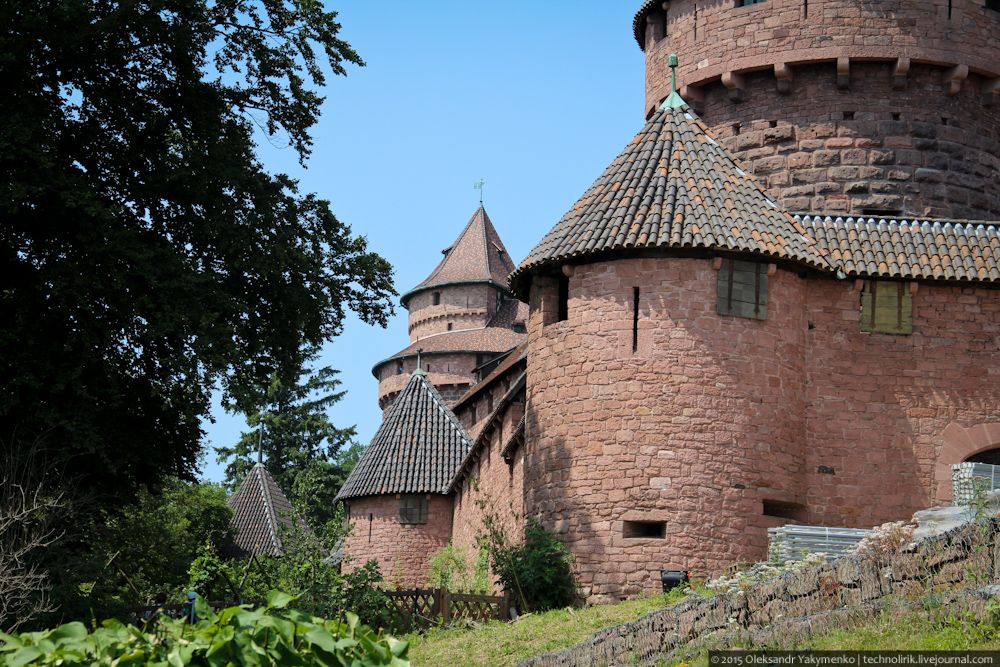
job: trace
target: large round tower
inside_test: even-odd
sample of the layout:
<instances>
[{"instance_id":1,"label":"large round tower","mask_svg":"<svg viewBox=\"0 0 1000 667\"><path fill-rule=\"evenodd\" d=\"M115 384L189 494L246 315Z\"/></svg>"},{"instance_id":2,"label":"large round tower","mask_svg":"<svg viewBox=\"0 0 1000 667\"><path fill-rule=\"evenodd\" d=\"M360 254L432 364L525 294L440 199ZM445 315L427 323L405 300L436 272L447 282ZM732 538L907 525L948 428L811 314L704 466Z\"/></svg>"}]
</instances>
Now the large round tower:
<instances>
[{"instance_id":1,"label":"large round tower","mask_svg":"<svg viewBox=\"0 0 1000 667\"><path fill-rule=\"evenodd\" d=\"M892 217L926 217L992 220L1000 217L1000 10L997 0L711 0L647 0L634 18L635 37L646 56L646 109L648 117L671 91L666 56L679 53L681 93L718 138L793 212Z\"/></svg>"},{"instance_id":2,"label":"large round tower","mask_svg":"<svg viewBox=\"0 0 1000 667\"><path fill-rule=\"evenodd\" d=\"M477 380L479 368L525 340L527 307L515 299L505 284L514 265L484 208L480 206L452 245L442 251L444 258L425 280L402 296L401 303L408 311L408 329L410 343L406 348L375 365L372 372L379 381L378 398L380 407L386 410L408 381L419 362L431 382L449 404L461 397Z\"/></svg>"}]
</instances>

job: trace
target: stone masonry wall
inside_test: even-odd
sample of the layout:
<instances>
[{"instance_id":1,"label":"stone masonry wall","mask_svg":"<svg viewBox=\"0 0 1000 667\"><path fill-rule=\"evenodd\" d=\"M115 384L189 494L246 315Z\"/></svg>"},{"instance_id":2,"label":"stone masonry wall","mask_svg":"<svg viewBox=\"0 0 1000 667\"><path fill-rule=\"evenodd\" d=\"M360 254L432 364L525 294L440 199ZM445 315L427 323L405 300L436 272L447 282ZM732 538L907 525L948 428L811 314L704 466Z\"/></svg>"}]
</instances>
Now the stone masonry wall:
<instances>
[{"instance_id":1,"label":"stone masonry wall","mask_svg":"<svg viewBox=\"0 0 1000 667\"><path fill-rule=\"evenodd\" d=\"M421 355L422 368L427 371L429 379L449 404L465 393L475 380L474 370L477 364L477 355L473 353L433 353ZM402 373L399 373L399 362L392 361L376 368L376 374L379 379L378 392L379 405L383 410L387 410L392 401L405 386L416 367L416 355L402 359Z\"/></svg>"},{"instance_id":2,"label":"stone masonry wall","mask_svg":"<svg viewBox=\"0 0 1000 667\"><path fill-rule=\"evenodd\" d=\"M730 152L739 158L790 211L853 215L881 211L893 218L893 210L906 217L934 217L1000 220L1000 107L983 107L978 87L970 84L953 97L940 93L940 69L913 64L908 87L892 91L893 65L889 63L861 63L852 66L852 87L841 91L829 83L835 71L833 63L796 69L796 85L803 94L783 95L776 90L772 75L763 71L746 75L747 87L743 103L732 103L722 83L706 85L700 115Z\"/></svg>"},{"instance_id":3,"label":"stone masonry wall","mask_svg":"<svg viewBox=\"0 0 1000 667\"><path fill-rule=\"evenodd\" d=\"M986 595L975 595L974 587L1000 581L1000 523L995 519L984 525L969 524L919 544L916 549L884 559L847 556L833 562L786 574L744 592L723 594L709 598L696 598L645 616L636 621L602 630L584 642L564 650L520 661L517 667L599 667L609 665L656 665L675 660L687 643L700 639L706 645L725 648L732 642L752 640L756 645L781 646L787 641L831 628L859 622L878 613L878 602L889 595L897 594L912 598L936 590L939 603L954 600L957 614L967 610L986 618L989 593L996 594L997 586L986 587ZM941 587L969 587L967 593L940 593ZM714 641L705 637L715 632Z\"/></svg>"},{"instance_id":4,"label":"stone masonry wall","mask_svg":"<svg viewBox=\"0 0 1000 667\"><path fill-rule=\"evenodd\" d=\"M732 0L670 0L665 23L662 13L653 15L646 33L646 110L651 109L669 94L669 70L665 60L671 52L681 56L678 78L684 85L695 86L717 79L727 72L739 73L764 69L773 71L775 63L792 65L792 92L808 97L816 91L798 88L794 66L809 61L834 61L843 57L863 61L908 59L912 62L938 63L942 66L966 65L970 71L1000 77L1000 13L985 9L983 0L933 0L925 3L912 0L881 0L873 3L860 0L774 0L737 8ZM836 78L831 74L828 85L836 85Z\"/></svg>"},{"instance_id":5,"label":"stone masonry wall","mask_svg":"<svg viewBox=\"0 0 1000 667\"><path fill-rule=\"evenodd\" d=\"M570 281L569 320L541 327L548 295L533 287L529 339L527 449L525 464L525 508L568 542L585 597L593 603L656 588L660 568L711 569L765 554L767 527L784 521L761 515L762 500L804 503L804 398L806 330L803 280L782 270L770 277L767 321L716 315L716 273L710 260L633 259L578 267ZM628 522L665 522L665 536L635 536ZM633 287L641 288L638 351L632 353Z\"/></svg>"},{"instance_id":6,"label":"stone masonry wall","mask_svg":"<svg viewBox=\"0 0 1000 667\"><path fill-rule=\"evenodd\" d=\"M345 558L343 569L348 572L373 559L377 561L385 581L392 586L419 587L426 585L430 557L449 542L452 525L452 498L431 493L428 497L428 516L426 524L400 524L399 519L399 498L394 495L376 496L352 499L348 503L351 531L344 545Z\"/></svg>"},{"instance_id":7,"label":"stone masonry wall","mask_svg":"<svg viewBox=\"0 0 1000 667\"><path fill-rule=\"evenodd\" d=\"M852 281L809 280L808 317L808 355L806 464L809 523L865 527L908 516L913 510L936 504L938 483L935 468L944 446L944 433L952 423L964 427L1000 421L1000 291L995 289L922 284L912 297L913 332L910 336L860 332L858 322L860 296Z\"/></svg>"},{"instance_id":8,"label":"stone masonry wall","mask_svg":"<svg viewBox=\"0 0 1000 667\"><path fill-rule=\"evenodd\" d=\"M1000 219L1000 37L1000 13L985 8L982 0L959 0L862 2L858 0L775 0L737 8L731 0L671 0L665 14L658 7L649 15L646 30L646 110L650 114L669 93L670 75L666 60L669 53L679 54L678 79L685 97L733 152L792 210L860 215L868 210L899 211L903 216Z\"/></svg>"},{"instance_id":9,"label":"stone masonry wall","mask_svg":"<svg viewBox=\"0 0 1000 667\"><path fill-rule=\"evenodd\" d=\"M1000 290L923 284L912 297L914 334L901 336L860 332L860 295L853 280L804 279L779 267L769 279L767 321L716 315L716 273L710 259L629 259L576 267L570 282L569 320L541 326L553 285L539 280L532 289L532 317L529 327L528 413L525 470L525 509L563 537L574 554L583 594L593 603L657 588L660 568L716 571L740 560L758 560L765 555L766 527L790 522L863 527L904 518L936 501L936 476L947 429L1000 422ZM626 522L665 521L665 537L629 537ZM632 354L632 287L640 286L639 350Z\"/></svg>"},{"instance_id":10,"label":"stone masonry wall","mask_svg":"<svg viewBox=\"0 0 1000 667\"><path fill-rule=\"evenodd\" d=\"M484 512L489 512L495 517L514 540L518 539L523 529L524 452L522 447L514 451L509 464L500 454L523 413L523 403L514 403L505 413L500 425L491 434L486 445L455 494L453 543L464 551L469 562L474 563L478 548L477 539L482 532Z\"/></svg>"},{"instance_id":11,"label":"stone masonry wall","mask_svg":"<svg viewBox=\"0 0 1000 667\"><path fill-rule=\"evenodd\" d=\"M452 324L452 330L458 330L483 327L496 312L497 302L499 292L495 287L483 284L469 284L467 285L451 285L417 293L407 302L408 316L408 329L411 343L429 335L448 331L448 324ZM433 304L434 293L438 293L441 301L437 306Z\"/></svg>"}]
</instances>

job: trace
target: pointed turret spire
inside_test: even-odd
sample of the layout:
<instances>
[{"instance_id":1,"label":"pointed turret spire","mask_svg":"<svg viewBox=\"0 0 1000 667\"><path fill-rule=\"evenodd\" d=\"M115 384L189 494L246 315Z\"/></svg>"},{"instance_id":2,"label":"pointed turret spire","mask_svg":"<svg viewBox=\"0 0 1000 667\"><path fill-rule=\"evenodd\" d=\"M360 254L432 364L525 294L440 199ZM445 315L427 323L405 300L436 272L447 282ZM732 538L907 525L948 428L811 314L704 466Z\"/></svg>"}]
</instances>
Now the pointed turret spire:
<instances>
[{"instance_id":1,"label":"pointed turret spire","mask_svg":"<svg viewBox=\"0 0 1000 667\"><path fill-rule=\"evenodd\" d=\"M507 278L515 266L484 208L481 204L454 243L444 251L444 257L428 278L402 296L401 301L405 308L408 301L414 294L437 287L467 283L491 283L506 291Z\"/></svg>"}]
</instances>

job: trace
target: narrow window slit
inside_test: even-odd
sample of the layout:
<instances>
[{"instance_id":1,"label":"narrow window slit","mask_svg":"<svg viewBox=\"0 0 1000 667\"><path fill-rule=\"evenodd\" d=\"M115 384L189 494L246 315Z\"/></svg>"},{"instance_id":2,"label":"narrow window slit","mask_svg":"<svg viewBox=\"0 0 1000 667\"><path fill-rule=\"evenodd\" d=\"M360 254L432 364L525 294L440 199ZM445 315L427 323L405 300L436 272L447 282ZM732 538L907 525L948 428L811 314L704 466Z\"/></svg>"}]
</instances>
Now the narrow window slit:
<instances>
[{"instance_id":1,"label":"narrow window slit","mask_svg":"<svg viewBox=\"0 0 1000 667\"><path fill-rule=\"evenodd\" d=\"M638 349L638 331L639 311L640 291L640 287L633 287L633 305L632 348L632 352L636 353Z\"/></svg>"}]
</instances>

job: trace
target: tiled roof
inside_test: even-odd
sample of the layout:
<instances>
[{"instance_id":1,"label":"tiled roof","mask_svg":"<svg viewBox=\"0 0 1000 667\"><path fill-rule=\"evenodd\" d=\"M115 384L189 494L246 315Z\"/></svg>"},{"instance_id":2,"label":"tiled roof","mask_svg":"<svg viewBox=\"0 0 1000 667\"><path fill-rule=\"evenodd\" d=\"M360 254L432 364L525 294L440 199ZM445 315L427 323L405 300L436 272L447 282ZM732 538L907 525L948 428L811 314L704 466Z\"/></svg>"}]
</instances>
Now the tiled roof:
<instances>
[{"instance_id":1,"label":"tiled roof","mask_svg":"<svg viewBox=\"0 0 1000 667\"><path fill-rule=\"evenodd\" d=\"M454 403L453 407L453 411L460 412L465 403L480 393L486 388L490 386L495 380L503 375L509 370L527 358L527 340L519 344L517 348L512 350L506 358L484 378L473 386Z\"/></svg>"},{"instance_id":2,"label":"tiled roof","mask_svg":"<svg viewBox=\"0 0 1000 667\"><path fill-rule=\"evenodd\" d=\"M510 405L519 395L523 397L526 383L526 372L522 372L512 384L509 390L499 400L493 410L486 418L478 431L474 441L467 454L455 472L449 486L449 492L454 491L465 476L466 472L479 454L480 450L488 444L488 439L497 424L502 422L504 414Z\"/></svg>"},{"instance_id":3,"label":"tiled roof","mask_svg":"<svg viewBox=\"0 0 1000 667\"><path fill-rule=\"evenodd\" d=\"M470 440L458 420L422 372L415 372L390 409L372 440L337 496L338 500L364 496L403 493L431 493L446 494L451 481L471 446Z\"/></svg>"},{"instance_id":4,"label":"tiled roof","mask_svg":"<svg viewBox=\"0 0 1000 667\"><path fill-rule=\"evenodd\" d=\"M661 4L662 0L645 0L634 16L632 26L635 39L641 48L645 49L645 18L648 12L653 8Z\"/></svg>"},{"instance_id":5,"label":"tiled roof","mask_svg":"<svg viewBox=\"0 0 1000 667\"><path fill-rule=\"evenodd\" d=\"M481 353L495 353L506 352L527 339L526 333L517 333L510 329L499 327L486 327L479 329L446 332L425 337L413 343L390 357L378 362L373 366L372 373L378 378L378 369L385 364L403 358L415 356L420 348L424 355L464 352Z\"/></svg>"},{"instance_id":6,"label":"tiled roof","mask_svg":"<svg viewBox=\"0 0 1000 667\"><path fill-rule=\"evenodd\" d=\"M487 327L498 327L511 328L515 323L522 324L526 324L529 314L528 304L516 299L509 298L504 300L494 315L487 324Z\"/></svg>"},{"instance_id":7,"label":"tiled roof","mask_svg":"<svg viewBox=\"0 0 1000 667\"><path fill-rule=\"evenodd\" d=\"M229 500L229 504L234 513L232 523L234 529L236 546L246 554L277 556L281 555L282 547L280 536L280 526L290 526L294 515L292 505L262 464L258 463L254 466Z\"/></svg>"},{"instance_id":8,"label":"tiled roof","mask_svg":"<svg viewBox=\"0 0 1000 667\"><path fill-rule=\"evenodd\" d=\"M451 284L473 282L491 282L501 287L505 286L509 275L515 266L484 209L481 205L471 218L453 245L444 251L444 257L428 278L402 296L401 301L404 306L413 294L438 286Z\"/></svg>"},{"instance_id":9,"label":"tiled roof","mask_svg":"<svg viewBox=\"0 0 1000 667\"><path fill-rule=\"evenodd\" d=\"M531 274L544 266L576 261L582 257L656 249L714 249L740 252L793 261L825 270L831 270L822 250L793 217L767 194L755 178L714 138L706 126L687 106L676 109L659 109L591 187L537 245L510 277L514 291L524 300Z\"/></svg>"},{"instance_id":10,"label":"tiled roof","mask_svg":"<svg viewBox=\"0 0 1000 667\"><path fill-rule=\"evenodd\" d=\"M995 224L968 221L892 220L865 218L840 218L807 215L800 218L803 225L829 253L831 261L847 275L911 279L930 279L993 282L1000 280L1000 234Z\"/></svg>"}]
</instances>

